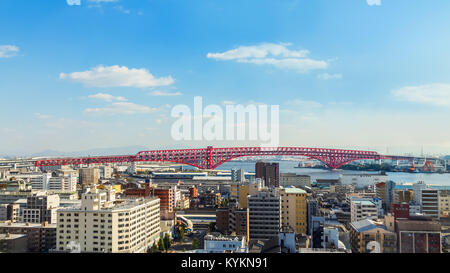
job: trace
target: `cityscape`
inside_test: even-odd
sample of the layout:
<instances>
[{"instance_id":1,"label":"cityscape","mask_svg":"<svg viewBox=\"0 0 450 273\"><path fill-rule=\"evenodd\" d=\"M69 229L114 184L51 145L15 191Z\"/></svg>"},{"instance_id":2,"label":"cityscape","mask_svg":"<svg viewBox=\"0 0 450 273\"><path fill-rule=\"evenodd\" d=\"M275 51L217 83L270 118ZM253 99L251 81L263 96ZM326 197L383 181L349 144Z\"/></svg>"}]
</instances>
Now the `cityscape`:
<instances>
[{"instance_id":1,"label":"cityscape","mask_svg":"<svg viewBox=\"0 0 450 273\"><path fill-rule=\"evenodd\" d=\"M47 1L3 0L0 6L0 256L20 253L64 257L80 254L141 254L182 270L249 269L273 269L276 261L273 257L350 256L357 254L450 254L450 113L450 35L450 2L441 0L429 4L423 1L357 0L352 1L314 0L185 1L169 0L69 0Z\"/></svg>"}]
</instances>

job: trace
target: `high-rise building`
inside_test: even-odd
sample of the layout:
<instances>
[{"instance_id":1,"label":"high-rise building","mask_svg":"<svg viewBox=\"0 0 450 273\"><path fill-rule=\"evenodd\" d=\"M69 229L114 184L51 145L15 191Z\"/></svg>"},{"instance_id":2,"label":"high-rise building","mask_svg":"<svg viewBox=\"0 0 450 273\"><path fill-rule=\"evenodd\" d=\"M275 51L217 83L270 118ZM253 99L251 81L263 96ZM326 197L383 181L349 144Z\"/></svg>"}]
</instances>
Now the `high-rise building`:
<instances>
[{"instance_id":1,"label":"high-rise building","mask_svg":"<svg viewBox=\"0 0 450 273\"><path fill-rule=\"evenodd\" d=\"M99 169L97 168L81 168L83 169L79 169L79 180L82 185L87 185L98 184L99 180Z\"/></svg>"},{"instance_id":2,"label":"high-rise building","mask_svg":"<svg viewBox=\"0 0 450 273\"><path fill-rule=\"evenodd\" d=\"M308 235L312 235L313 229L313 224L312 220L314 216L319 216L319 205L317 200L313 199L309 200L307 200L307 233Z\"/></svg>"},{"instance_id":3,"label":"high-rise building","mask_svg":"<svg viewBox=\"0 0 450 273\"><path fill-rule=\"evenodd\" d=\"M383 207L386 208L386 182L375 183L375 189L376 197L381 198L382 200Z\"/></svg>"},{"instance_id":4,"label":"high-rise building","mask_svg":"<svg viewBox=\"0 0 450 273\"><path fill-rule=\"evenodd\" d=\"M160 205L161 211L165 212L170 213L174 211L174 193L172 188L168 188L164 189L160 188L157 188L153 189L153 194L160 199Z\"/></svg>"},{"instance_id":5,"label":"high-rise building","mask_svg":"<svg viewBox=\"0 0 450 273\"><path fill-rule=\"evenodd\" d=\"M428 216L433 218L438 219L440 218L439 199L439 190L437 189L426 188L421 190L421 199L422 213L424 216Z\"/></svg>"},{"instance_id":6,"label":"high-rise building","mask_svg":"<svg viewBox=\"0 0 450 273\"><path fill-rule=\"evenodd\" d=\"M63 191L76 192L76 186L78 181L78 177L74 173L70 172L67 175L62 172L58 172L50 172L44 173L38 177L32 177L31 180L32 190L53 191Z\"/></svg>"},{"instance_id":7,"label":"high-rise building","mask_svg":"<svg viewBox=\"0 0 450 273\"><path fill-rule=\"evenodd\" d=\"M388 180L385 185L385 205L386 203L385 210L388 211L389 211L392 203L394 202L394 195L396 183L394 181Z\"/></svg>"},{"instance_id":8,"label":"high-rise building","mask_svg":"<svg viewBox=\"0 0 450 273\"><path fill-rule=\"evenodd\" d=\"M306 234L307 230L307 203L306 199L307 195L305 191L297 188L279 188L279 192L281 199L282 227L289 226L296 233Z\"/></svg>"},{"instance_id":9,"label":"high-rise building","mask_svg":"<svg viewBox=\"0 0 450 273\"><path fill-rule=\"evenodd\" d=\"M114 169L110 166L102 165L104 166L99 166L99 177L103 179L107 179L112 178Z\"/></svg>"},{"instance_id":10,"label":"high-rise building","mask_svg":"<svg viewBox=\"0 0 450 273\"><path fill-rule=\"evenodd\" d=\"M280 183L279 178L279 163L266 163L260 161L256 163L255 168L255 177L263 179L266 187L279 187Z\"/></svg>"},{"instance_id":11,"label":"high-rise building","mask_svg":"<svg viewBox=\"0 0 450 273\"><path fill-rule=\"evenodd\" d=\"M249 239L269 239L278 236L281 226L281 198L275 190L262 190L256 195L251 196L248 198L249 218Z\"/></svg>"},{"instance_id":12,"label":"high-rise building","mask_svg":"<svg viewBox=\"0 0 450 273\"><path fill-rule=\"evenodd\" d=\"M422 199L422 190L425 189L426 189L427 185L422 181L416 182L418 183L413 184L413 199L414 203L421 205Z\"/></svg>"},{"instance_id":13,"label":"high-rise building","mask_svg":"<svg viewBox=\"0 0 450 273\"><path fill-rule=\"evenodd\" d=\"M231 180L234 182L245 182L245 173L243 169L232 169L231 172Z\"/></svg>"},{"instance_id":14,"label":"high-rise building","mask_svg":"<svg viewBox=\"0 0 450 273\"><path fill-rule=\"evenodd\" d=\"M115 200L114 193L96 189L82 195L80 208L64 208L58 210L57 237L57 251L67 251L69 244L77 244L82 252L115 253L144 253L159 239L160 231L160 198L133 198L122 200Z\"/></svg>"}]
</instances>

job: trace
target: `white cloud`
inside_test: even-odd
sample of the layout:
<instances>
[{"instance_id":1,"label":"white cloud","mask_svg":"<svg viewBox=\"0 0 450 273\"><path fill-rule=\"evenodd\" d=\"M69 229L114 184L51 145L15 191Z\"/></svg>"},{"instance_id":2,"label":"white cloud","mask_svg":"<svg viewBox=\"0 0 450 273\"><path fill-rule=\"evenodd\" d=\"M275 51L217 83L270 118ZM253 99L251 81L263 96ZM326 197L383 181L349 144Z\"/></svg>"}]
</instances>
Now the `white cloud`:
<instances>
[{"instance_id":1,"label":"white cloud","mask_svg":"<svg viewBox=\"0 0 450 273\"><path fill-rule=\"evenodd\" d=\"M173 84L174 80L171 76L166 77L156 78L146 69L139 69L133 68L129 69L128 67L115 65L113 66L104 66L100 65L90 70L79 72L74 72L69 74L61 73L60 75L60 79L69 80L82 83L88 86L99 87L129 87L142 88L160 86L165 86Z\"/></svg>"},{"instance_id":2,"label":"white cloud","mask_svg":"<svg viewBox=\"0 0 450 273\"><path fill-rule=\"evenodd\" d=\"M129 102L115 102L110 105L110 106L102 108L89 108L84 110L84 113L88 114L109 115L123 114L127 115L136 114L153 113L159 110L155 108L150 108L150 107Z\"/></svg>"},{"instance_id":3,"label":"white cloud","mask_svg":"<svg viewBox=\"0 0 450 273\"><path fill-rule=\"evenodd\" d=\"M429 104L439 106L450 106L450 84L435 83L437 84L432 84L417 86L408 86L397 89L392 91L391 94L395 97L400 100L412 102L416 103Z\"/></svg>"},{"instance_id":4,"label":"white cloud","mask_svg":"<svg viewBox=\"0 0 450 273\"><path fill-rule=\"evenodd\" d=\"M342 79L342 74L333 74L323 73L318 75L318 79L324 80L337 79Z\"/></svg>"},{"instance_id":5,"label":"white cloud","mask_svg":"<svg viewBox=\"0 0 450 273\"><path fill-rule=\"evenodd\" d=\"M295 107L304 108L320 108L324 106L320 103L315 101L310 101L299 99L296 99L286 102L286 105L295 106Z\"/></svg>"},{"instance_id":6,"label":"white cloud","mask_svg":"<svg viewBox=\"0 0 450 273\"><path fill-rule=\"evenodd\" d=\"M173 92L159 91L155 91L150 94L152 96L180 96L184 94L180 92Z\"/></svg>"},{"instance_id":7,"label":"white cloud","mask_svg":"<svg viewBox=\"0 0 450 273\"><path fill-rule=\"evenodd\" d=\"M43 114L39 113L35 113L35 117L39 119L48 119L52 118L52 115Z\"/></svg>"},{"instance_id":8,"label":"white cloud","mask_svg":"<svg viewBox=\"0 0 450 273\"><path fill-rule=\"evenodd\" d=\"M19 51L19 49L17 46L11 45L0 45L0 58L8 58L16 56Z\"/></svg>"},{"instance_id":9,"label":"white cloud","mask_svg":"<svg viewBox=\"0 0 450 273\"><path fill-rule=\"evenodd\" d=\"M300 72L306 72L310 70L321 69L325 69L329 66L327 61L315 60L306 57L310 52L306 50L291 50L286 47L292 44L283 44L263 43L263 44L252 46L243 46L221 53L208 53L207 58L226 61L233 60L242 63L251 63L259 65L271 65L277 68L284 69L289 69L296 70Z\"/></svg>"},{"instance_id":10,"label":"white cloud","mask_svg":"<svg viewBox=\"0 0 450 273\"><path fill-rule=\"evenodd\" d=\"M82 5L81 4L81 0L66 0L67 4L71 6L77 5L78 6Z\"/></svg>"},{"instance_id":11,"label":"white cloud","mask_svg":"<svg viewBox=\"0 0 450 273\"><path fill-rule=\"evenodd\" d=\"M127 101L127 99L123 97L120 96L116 97L109 94L103 93L96 93L98 94L90 95L89 94L88 98L101 100L109 102L114 101Z\"/></svg>"},{"instance_id":12,"label":"white cloud","mask_svg":"<svg viewBox=\"0 0 450 273\"><path fill-rule=\"evenodd\" d=\"M382 3L381 2L383 1L379 0L366 0L367 4L371 6L381 6Z\"/></svg>"}]
</instances>

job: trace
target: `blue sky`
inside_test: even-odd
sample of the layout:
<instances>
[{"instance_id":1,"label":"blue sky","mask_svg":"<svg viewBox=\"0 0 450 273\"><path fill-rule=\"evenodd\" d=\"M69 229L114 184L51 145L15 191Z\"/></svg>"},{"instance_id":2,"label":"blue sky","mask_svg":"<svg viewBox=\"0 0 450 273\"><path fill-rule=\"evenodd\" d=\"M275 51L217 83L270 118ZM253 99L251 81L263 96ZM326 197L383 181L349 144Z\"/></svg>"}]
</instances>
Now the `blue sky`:
<instances>
[{"instance_id":1,"label":"blue sky","mask_svg":"<svg viewBox=\"0 0 450 273\"><path fill-rule=\"evenodd\" d=\"M260 103L280 105L281 139L280 145L368 149L399 154L424 152L450 154L450 50L450 2L446 0L425 1L397 0L368 1L364 0L256 0L234 1L198 0L187 1L163 0L81 0L79 6L77 1L55 0L48 1L4 0L0 2L0 91L2 102L0 109L0 155L47 150L72 151L96 148L138 145L153 148L179 146L205 146L205 142L177 143L170 138L170 108L178 104L192 105L194 96L202 96L205 104ZM217 146L233 145L233 143L210 143Z\"/></svg>"}]
</instances>

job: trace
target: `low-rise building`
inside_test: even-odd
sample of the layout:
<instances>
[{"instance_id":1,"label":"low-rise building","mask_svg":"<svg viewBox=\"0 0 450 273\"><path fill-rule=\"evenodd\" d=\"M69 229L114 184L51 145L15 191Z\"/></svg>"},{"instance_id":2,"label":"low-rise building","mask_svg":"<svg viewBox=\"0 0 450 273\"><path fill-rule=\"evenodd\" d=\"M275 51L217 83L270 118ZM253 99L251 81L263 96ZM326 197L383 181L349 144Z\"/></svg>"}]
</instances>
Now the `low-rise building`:
<instances>
[{"instance_id":1,"label":"low-rise building","mask_svg":"<svg viewBox=\"0 0 450 273\"><path fill-rule=\"evenodd\" d=\"M207 235L204 239L204 249L206 253L248 253L248 249L247 242L245 236L232 236L216 235L218 236L212 235Z\"/></svg>"},{"instance_id":2,"label":"low-rise building","mask_svg":"<svg viewBox=\"0 0 450 273\"><path fill-rule=\"evenodd\" d=\"M370 219L366 219L350 223L350 242L352 250L352 253L397 253L397 237L396 233L388 230L386 226L381 223L376 222Z\"/></svg>"},{"instance_id":3,"label":"low-rise building","mask_svg":"<svg viewBox=\"0 0 450 273\"><path fill-rule=\"evenodd\" d=\"M0 223L0 234L8 234L6 233L14 234L27 234L27 252L36 253L46 253L52 250L56 249L56 224L49 224L45 222L41 224L19 223L15 223L8 222L4 223Z\"/></svg>"},{"instance_id":4,"label":"low-rise building","mask_svg":"<svg viewBox=\"0 0 450 273\"><path fill-rule=\"evenodd\" d=\"M27 250L27 235L23 234L0 234L0 253L25 253Z\"/></svg>"}]
</instances>

